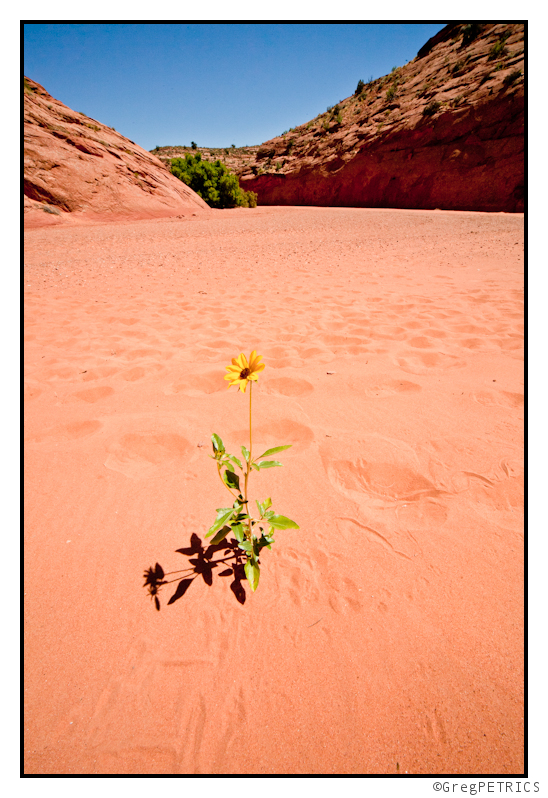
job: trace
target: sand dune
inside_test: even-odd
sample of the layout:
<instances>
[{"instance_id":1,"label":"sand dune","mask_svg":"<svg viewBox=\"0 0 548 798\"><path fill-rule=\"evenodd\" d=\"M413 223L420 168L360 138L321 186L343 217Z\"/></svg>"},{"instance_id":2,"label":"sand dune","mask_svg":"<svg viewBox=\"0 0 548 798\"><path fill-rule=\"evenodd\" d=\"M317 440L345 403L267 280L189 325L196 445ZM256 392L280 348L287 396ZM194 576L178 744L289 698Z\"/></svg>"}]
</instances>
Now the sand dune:
<instances>
[{"instance_id":1,"label":"sand dune","mask_svg":"<svg viewBox=\"0 0 548 798\"><path fill-rule=\"evenodd\" d=\"M29 774L270 774L523 773L523 216L462 212L260 207L207 213L209 217L55 227L27 231L25 276L26 636L25 772ZM236 354L257 349L267 365L254 392L255 443L294 445L279 456L285 467L253 475L252 498L272 497L274 508L296 520L301 528L277 532L275 546L263 556L260 589L252 595L233 554L206 550L205 533L226 499L208 454L213 431L235 452L247 441L247 396L225 389L224 368ZM177 582L160 588L159 613L143 586L143 572L156 564L184 580L173 603Z\"/></svg>"}]
</instances>

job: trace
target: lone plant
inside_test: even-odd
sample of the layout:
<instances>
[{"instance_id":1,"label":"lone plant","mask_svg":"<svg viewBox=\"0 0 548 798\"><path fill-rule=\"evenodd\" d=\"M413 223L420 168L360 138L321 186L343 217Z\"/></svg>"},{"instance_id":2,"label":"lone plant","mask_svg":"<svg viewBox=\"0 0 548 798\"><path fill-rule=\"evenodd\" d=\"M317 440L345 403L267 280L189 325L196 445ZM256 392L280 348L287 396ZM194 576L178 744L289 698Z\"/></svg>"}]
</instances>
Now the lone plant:
<instances>
[{"instance_id":1,"label":"lone plant","mask_svg":"<svg viewBox=\"0 0 548 798\"><path fill-rule=\"evenodd\" d=\"M216 433L212 435L213 455L209 455L216 461L219 477L234 499L232 507L218 508L215 521L208 531L206 537L214 536L210 544L215 545L223 541L230 532L234 534L239 549L243 551L246 558L244 565L245 574L253 592L257 589L260 575L260 552L265 547L270 548L274 541L274 529L300 528L295 522L285 516L276 514L271 510L272 502L269 497L262 502L256 501L260 517L256 518L250 514L248 503L248 482L252 469L257 471L282 465L279 461L263 459L292 446L288 445L277 446L269 449L254 459L252 453L252 386L266 366L259 361L263 358L253 350L248 360L243 353L231 361L224 379L229 381L228 388L235 386L245 393L248 382L250 386L249 405L249 448L241 447L244 462L226 451L223 441ZM240 476L235 472L236 466L243 474L243 489L240 480Z\"/></svg>"},{"instance_id":2,"label":"lone plant","mask_svg":"<svg viewBox=\"0 0 548 798\"><path fill-rule=\"evenodd\" d=\"M423 110L423 116L432 116L436 114L441 107L441 103L437 101L431 101Z\"/></svg>"}]
</instances>

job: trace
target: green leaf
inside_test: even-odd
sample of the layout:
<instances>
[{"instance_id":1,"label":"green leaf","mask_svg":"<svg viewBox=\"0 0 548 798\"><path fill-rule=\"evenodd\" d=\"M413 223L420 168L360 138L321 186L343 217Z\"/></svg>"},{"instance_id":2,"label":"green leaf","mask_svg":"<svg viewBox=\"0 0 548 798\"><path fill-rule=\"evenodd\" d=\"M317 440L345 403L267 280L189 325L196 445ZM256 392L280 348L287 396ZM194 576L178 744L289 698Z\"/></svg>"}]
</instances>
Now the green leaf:
<instances>
[{"instance_id":1,"label":"green leaf","mask_svg":"<svg viewBox=\"0 0 548 798\"><path fill-rule=\"evenodd\" d=\"M258 471L260 470L260 466L255 463L252 463L251 466L254 469Z\"/></svg>"},{"instance_id":2,"label":"green leaf","mask_svg":"<svg viewBox=\"0 0 548 798\"><path fill-rule=\"evenodd\" d=\"M286 529L293 528L298 529L300 528L295 522L288 518L282 515L273 515L268 519L268 523L273 527L279 529Z\"/></svg>"},{"instance_id":3,"label":"green leaf","mask_svg":"<svg viewBox=\"0 0 548 798\"><path fill-rule=\"evenodd\" d=\"M282 445L284 446L280 446L269 449L256 459L261 459L264 457L271 455L275 453L286 449L291 448L292 445Z\"/></svg>"},{"instance_id":4,"label":"green leaf","mask_svg":"<svg viewBox=\"0 0 548 798\"><path fill-rule=\"evenodd\" d=\"M244 566L245 573L248 580L250 584L251 589L253 592L257 589L259 581L260 574L260 570L258 564L252 559L248 559Z\"/></svg>"},{"instance_id":5,"label":"green leaf","mask_svg":"<svg viewBox=\"0 0 548 798\"><path fill-rule=\"evenodd\" d=\"M271 549L271 542L272 542L270 538L268 538L263 534L259 540L258 543L259 550L264 547Z\"/></svg>"},{"instance_id":6,"label":"green leaf","mask_svg":"<svg viewBox=\"0 0 548 798\"><path fill-rule=\"evenodd\" d=\"M241 524L233 523L232 526L232 530L235 536L238 543L243 543L245 540L245 535L244 528Z\"/></svg>"},{"instance_id":7,"label":"green leaf","mask_svg":"<svg viewBox=\"0 0 548 798\"><path fill-rule=\"evenodd\" d=\"M267 513L268 508L272 505L271 499L267 498L262 504L257 499L256 502L261 518L267 517L269 514L273 516L273 512Z\"/></svg>"},{"instance_id":8,"label":"green leaf","mask_svg":"<svg viewBox=\"0 0 548 798\"><path fill-rule=\"evenodd\" d=\"M269 468L273 467L282 466L281 462L275 461L264 461L260 463L259 462L258 467L261 469Z\"/></svg>"},{"instance_id":9,"label":"green leaf","mask_svg":"<svg viewBox=\"0 0 548 798\"><path fill-rule=\"evenodd\" d=\"M253 552L253 547L252 543L247 540L238 543L238 547L244 551L251 553Z\"/></svg>"},{"instance_id":10,"label":"green leaf","mask_svg":"<svg viewBox=\"0 0 548 798\"><path fill-rule=\"evenodd\" d=\"M223 474L223 480L229 488L234 488L239 491L240 489L239 476L231 470L228 470L228 465L226 470Z\"/></svg>"},{"instance_id":11,"label":"green leaf","mask_svg":"<svg viewBox=\"0 0 548 798\"><path fill-rule=\"evenodd\" d=\"M245 461L248 462L249 460L250 453L249 452L246 448L245 446L241 446L241 449L244 456Z\"/></svg>"},{"instance_id":12,"label":"green leaf","mask_svg":"<svg viewBox=\"0 0 548 798\"><path fill-rule=\"evenodd\" d=\"M235 512L235 508L222 508L217 511L218 513L217 517L214 523L208 531L204 537L208 537L218 531L229 519Z\"/></svg>"},{"instance_id":13,"label":"green leaf","mask_svg":"<svg viewBox=\"0 0 548 798\"><path fill-rule=\"evenodd\" d=\"M270 537L265 536L267 535L261 535L260 539L259 540L259 551L265 547L266 545L267 549L271 549L273 547L269 544L274 543L274 540Z\"/></svg>"},{"instance_id":14,"label":"green leaf","mask_svg":"<svg viewBox=\"0 0 548 798\"><path fill-rule=\"evenodd\" d=\"M231 530L231 526L223 526L217 533L210 542L213 545L220 543L226 536Z\"/></svg>"},{"instance_id":15,"label":"green leaf","mask_svg":"<svg viewBox=\"0 0 548 798\"><path fill-rule=\"evenodd\" d=\"M224 453L225 452L225 448L223 443L219 436L215 434L213 434L211 440L212 440L213 450L215 452L220 452Z\"/></svg>"},{"instance_id":16,"label":"green leaf","mask_svg":"<svg viewBox=\"0 0 548 798\"><path fill-rule=\"evenodd\" d=\"M227 457L241 469L243 470L242 464L240 460L236 457L233 455L227 455Z\"/></svg>"}]
</instances>

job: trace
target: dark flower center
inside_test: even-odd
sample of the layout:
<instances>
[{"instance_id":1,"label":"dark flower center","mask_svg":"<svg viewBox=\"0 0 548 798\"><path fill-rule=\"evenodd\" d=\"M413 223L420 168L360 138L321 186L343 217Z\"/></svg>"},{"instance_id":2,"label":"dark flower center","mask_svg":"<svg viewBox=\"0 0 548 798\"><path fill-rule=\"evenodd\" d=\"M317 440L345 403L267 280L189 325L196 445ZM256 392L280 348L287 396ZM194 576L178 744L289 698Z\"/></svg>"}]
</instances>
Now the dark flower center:
<instances>
[{"instance_id":1,"label":"dark flower center","mask_svg":"<svg viewBox=\"0 0 548 798\"><path fill-rule=\"evenodd\" d=\"M242 370L240 374L240 379L245 379L249 376L250 372L250 368L246 368Z\"/></svg>"}]
</instances>

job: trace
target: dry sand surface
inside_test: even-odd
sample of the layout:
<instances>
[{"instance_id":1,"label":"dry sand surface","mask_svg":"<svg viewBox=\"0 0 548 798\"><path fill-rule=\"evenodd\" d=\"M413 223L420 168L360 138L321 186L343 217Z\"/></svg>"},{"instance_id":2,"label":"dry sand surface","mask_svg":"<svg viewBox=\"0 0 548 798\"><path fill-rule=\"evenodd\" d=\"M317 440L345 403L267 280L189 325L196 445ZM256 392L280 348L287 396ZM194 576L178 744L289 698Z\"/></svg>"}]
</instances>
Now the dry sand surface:
<instances>
[{"instance_id":1,"label":"dry sand surface","mask_svg":"<svg viewBox=\"0 0 548 798\"><path fill-rule=\"evenodd\" d=\"M192 218L51 227L27 231L25 287L26 602L25 772L29 774L515 774L523 772L523 216L464 212L262 207L201 213ZM254 446L294 445L279 455L285 467L252 474L251 499L272 497L274 510L296 520L301 530L278 531L272 551L264 551L260 586L255 594L223 564L208 571L200 561L223 558L223 550L200 555L216 509L230 503L209 456L211 434L217 432L235 454L247 440L248 395L226 389L225 368L233 356L257 349L267 365L253 394ZM143 586L143 572L158 562L167 573L191 568L185 595L168 605L178 583L161 588L159 612Z\"/></svg>"}]
</instances>

